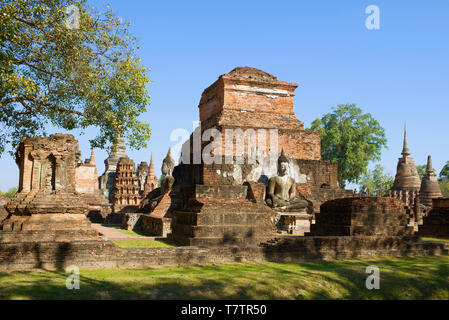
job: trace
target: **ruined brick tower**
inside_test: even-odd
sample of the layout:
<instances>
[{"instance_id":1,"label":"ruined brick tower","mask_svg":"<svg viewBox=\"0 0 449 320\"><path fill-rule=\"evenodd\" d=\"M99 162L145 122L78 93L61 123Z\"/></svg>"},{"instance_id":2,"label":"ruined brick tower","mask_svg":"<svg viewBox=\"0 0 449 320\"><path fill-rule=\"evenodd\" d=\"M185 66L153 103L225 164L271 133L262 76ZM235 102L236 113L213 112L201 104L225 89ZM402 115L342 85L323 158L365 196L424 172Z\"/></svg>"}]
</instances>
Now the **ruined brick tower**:
<instances>
[{"instance_id":1,"label":"ruined brick tower","mask_svg":"<svg viewBox=\"0 0 449 320\"><path fill-rule=\"evenodd\" d=\"M135 212L137 209L140 202L138 180L135 169L134 161L127 157L123 157L118 160L114 183L113 193L112 197L113 201L113 209L114 213L118 213Z\"/></svg>"},{"instance_id":2,"label":"ruined brick tower","mask_svg":"<svg viewBox=\"0 0 449 320\"><path fill-rule=\"evenodd\" d=\"M4 220L1 226L3 232L1 236L3 241L9 236L14 237L19 241L20 237L25 234L28 241L47 241L96 239L97 233L92 229L86 215L88 211L88 207L81 195L76 192L76 186L75 171L80 159L80 154L77 140L70 134L54 134L47 138L23 138L16 151L16 162L20 169L19 187L18 192L8 204L7 209L11 216Z\"/></svg>"}]
</instances>

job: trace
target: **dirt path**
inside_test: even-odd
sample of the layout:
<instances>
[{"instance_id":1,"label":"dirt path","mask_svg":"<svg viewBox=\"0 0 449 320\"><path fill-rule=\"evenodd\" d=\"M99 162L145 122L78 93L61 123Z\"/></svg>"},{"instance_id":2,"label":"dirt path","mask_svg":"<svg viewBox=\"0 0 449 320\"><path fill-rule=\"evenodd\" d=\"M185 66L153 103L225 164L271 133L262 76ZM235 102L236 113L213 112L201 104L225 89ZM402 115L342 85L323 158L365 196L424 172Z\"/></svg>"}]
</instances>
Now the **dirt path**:
<instances>
[{"instance_id":1,"label":"dirt path","mask_svg":"<svg viewBox=\"0 0 449 320\"><path fill-rule=\"evenodd\" d=\"M92 227L99 232L102 236L108 240L153 240L157 237L145 236L134 236L125 234L116 229L109 227L104 226L100 224L96 224L92 223Z\"/></svg>"}]
</instances>

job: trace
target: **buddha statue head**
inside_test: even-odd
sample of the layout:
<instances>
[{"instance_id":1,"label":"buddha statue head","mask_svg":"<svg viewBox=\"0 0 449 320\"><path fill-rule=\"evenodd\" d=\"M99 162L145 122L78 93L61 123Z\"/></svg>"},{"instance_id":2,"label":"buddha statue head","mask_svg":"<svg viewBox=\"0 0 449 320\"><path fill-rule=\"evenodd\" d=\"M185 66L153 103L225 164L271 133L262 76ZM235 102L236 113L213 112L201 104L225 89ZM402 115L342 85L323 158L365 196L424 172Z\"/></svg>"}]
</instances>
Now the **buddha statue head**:
<instances>
[{"instance_id":1,"label":"buddha statue head","mask_svg":"<svg viewBox=\"0 0 449 320\"><path fill-rule=\"evenodd\" d=\"M280 176L284 176L288 173L289 163L288 158L285 156L283 148L280 157L279 155L278 162L278 175Z\"/></svg>"},{"instance_id":2,"label":"buddha statue head","mask_svg":"<svg viewBox=\"0 0 449 320\"><path fill-rule=\"evenodd\" d=\"M173 172L174 166L175 164L173 159L171 156L171 150L170 147L166 156L163 160L162 168L161 169L162 173L166 176L171 176Z\"/></svg>"}]
</instances>

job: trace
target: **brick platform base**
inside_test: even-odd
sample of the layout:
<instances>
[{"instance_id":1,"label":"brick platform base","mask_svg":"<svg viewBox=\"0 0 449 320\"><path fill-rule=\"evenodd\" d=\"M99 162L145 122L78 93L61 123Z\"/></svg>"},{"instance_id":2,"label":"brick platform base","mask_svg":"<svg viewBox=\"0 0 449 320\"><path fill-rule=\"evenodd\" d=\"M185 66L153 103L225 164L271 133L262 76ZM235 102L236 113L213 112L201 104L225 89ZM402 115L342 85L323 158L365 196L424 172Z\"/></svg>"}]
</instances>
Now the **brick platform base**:
<instances>
[{"instance_id":1,"label":"brick platform base","mask_svg":"<svg viewBox=\"0 0 449 320\"><path fill-rule=\"evenodd\" d=\"M419 235L421 236L434 237L449 238L449 199L444 199L433 199L433 206L428 215L423 218L423 224L419 226Z\"/></svg>"},{"instance_id":2,"label":"brick platform base","mask_svg":"<svg viewBox=\"0 0 449 320\"><path fill-rule=\"evenodd\" d=\"M418 238L410 237L406 238L394 237L289 237L266 243L262 246L232 247L182 247L166 248L122 249L108 241L81 241L69 243L61 242L44 242L32 243L18 242L0 243L0 271L26 271L40 268L53 270L62 269L70 265L75 265L84 269L114 268L143 269L163 265L172 265L198 263L255 261L270 261L274 262L297 261L338 258L351 258L367 256L437 255L449 255L449 243L427 242L421 242Z\"/></svg>"},{"instance_id":3,"label":"brick platform base","mask_svg":"<svg viewBox=\"0 0 449 320\"><path fill-rule=\"evenodd\" d=\"M230 185L196 185L192 187L184 187L183 192L186 196L185 206L180 210L174 210L174 220L171 225L172 233L168 235L169 239L178 244L187 246L254 245L275 237L275 227L271 220L274 216L273 211L255 198L249 199L246 195L254 193L249 185L238 186Z\"/></svg>"},{"instance_id":4,"label":"brick platform base","mask_svg":"<svg viewBox=\"0 0 449 320\"><path fill-rule=\"evenodd\" d=\"M305 235L320 236L332 235L335 236L402 236L411 235L413 230L408 225L408 218L401 202L393 198L385 197L350 197L326 201L321 207L321 211L315 215L316 224L311 225L311 232Z\"/></svg>"}]
</instances>

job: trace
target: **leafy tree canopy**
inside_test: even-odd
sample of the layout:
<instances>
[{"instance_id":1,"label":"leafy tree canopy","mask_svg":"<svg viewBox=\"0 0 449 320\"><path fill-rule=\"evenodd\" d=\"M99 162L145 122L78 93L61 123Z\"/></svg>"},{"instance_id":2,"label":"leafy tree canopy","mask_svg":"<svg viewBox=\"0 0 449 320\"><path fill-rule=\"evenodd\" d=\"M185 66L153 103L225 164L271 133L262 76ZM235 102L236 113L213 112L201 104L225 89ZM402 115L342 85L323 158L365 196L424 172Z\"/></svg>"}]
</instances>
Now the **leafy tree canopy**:
<instances>
[{"instance_id":1,"label":"leafy tree canopy","mask_svg":"<svg viewBox=\"0 0 449 320\"><path fill-rule=\"evenodd\" d=\"M426 173L427 169L427 165L425 163L424 165L420 165L416 166L418 173L419 177L422 179ZM434 172L436 176L436 171L434 168Z\"/></svg>"},{"instance_id":2,"label":"leafy tree canopy","mask_svg":"<svg viewBox=\"0 0 449 320\"><path fill-rule=\"evenodd\" d=\"M318 131L321 135L321 152L323 160L338 161L338 180L341 187L345 186L347 182L358 182L361 176L366 173L367 167L370 161L380 160L381 151L382 147L386 147L386 141L384 129L380 125L369 113L363 113L361 109L354 104L345 104L332 108L333 112L324 115L321 119L317 119L312 122L311 129Z\"/></svg>"},{"instance_id":3,"label":"leafy tree canopy","mask_svg":"<svg viewBox=\"0 0 449 320\"><path fill-rule=\"evenodd\" d=\"M17 187L12 187L14 188L10 188L7 192L4 193L0 191L0 195L4 195L9 198L12 198L14 196L18 189Z\"/></svg>"},{"instance_id":4,"label":"leafy tree canopy","mask_svg":"<svg viewBox=\"0 0 449 320\"><path fill-rule=\"evenodd\" d=\"M449 161L447 161L445 165L442 169L439 175L439 179L442 180L448 180L449 182Z\"/></svg>"},{"instance_id":5,"label":"leafy tree canopy","mask_svg":"<svg viewBox=\"0 0 449 320\"><path fill-rule=\"evenodd\" d=\"M373 170L368 169L366 173L361 176L360 183L360 193L369 193L370 195L383 196L386 192L386 191L390 189L394 182L394 177L388 174L384 173L384 169L382 165L377 164Z\"/></svg>"},{"instance_id":6,"label":"leafy tree canopy","mask_svg":"<svg viewBox=\"0 0 449 320\"><path fill-rule=\"evenodd\" d=\"M423 178L426 172L427 165L417 165L416 167L418 174L421 179Z\"/></svg>"},{"instance_id":7,"label":"leafy tree canopy","mask_svg":"<svg viewBox=\"0 0 449 320\"><path fill-rule=\"evenodd\" d=\"M440 189L444 198L449 198L449 180L447 180L443 179L445 180L440 180L439 183Z\"/></svg>"},{"instance_id":8,"label":"leafy tree canopy","mask_svg":"<svg viewBox=\"0 0 449 320\"><path fill-rule=\"evenodd\" d=\"M148 69L141 65L141 61L136 55L137 45L135 39L128 31L129 23L123 22L121 18L114 15L109 6L101 13L87 6L86 0L2 0L0 14L0 156L4 151L7 144L15 146L23 136L46 135L45 127L49 124L68 130L82 129L92 126L99 128L97 136L90 141L92 146L102 148L109 146L121 135L127 137L131 148L145 147L151 132L149 124L138 119L149 103L149 96L146 87L149 82Z\"/></svg>"}]
</instances>

